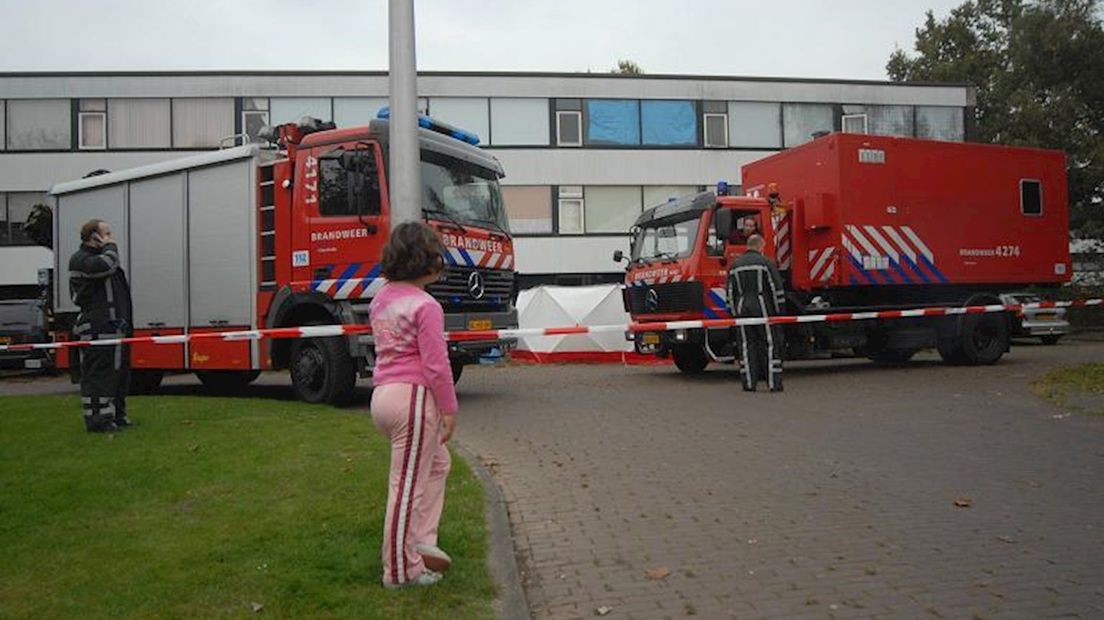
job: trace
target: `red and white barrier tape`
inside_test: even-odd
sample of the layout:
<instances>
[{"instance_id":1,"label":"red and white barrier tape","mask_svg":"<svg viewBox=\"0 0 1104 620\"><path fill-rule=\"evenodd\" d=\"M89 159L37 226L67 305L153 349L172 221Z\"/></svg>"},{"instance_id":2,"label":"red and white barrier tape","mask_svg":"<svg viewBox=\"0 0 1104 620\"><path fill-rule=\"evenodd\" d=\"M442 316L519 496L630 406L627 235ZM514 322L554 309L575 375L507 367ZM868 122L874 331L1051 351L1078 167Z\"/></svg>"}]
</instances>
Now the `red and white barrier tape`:
<instances>
[{"instance_id":1,"label":"red and white barrier tape","mask_svg":"<svg viewBox=\"0 0 1104 620\"><path fill-rule=\"evenodd\" d=\"M999 304L961 307L935 307L901 310L777 316L762 318L738 318L639 323L586 326L581 325L545 328L524 328L449 332L445 334L447 340L454 342L484 341L525 337L571 335L594 333L632 333L774 324L783 325L787 324L906 318L990 313L1031 309L1065 308L1079 306L1104 306L1104 299L1083 300L1004 305ZM15 351L41 349L56 349L68 347L113 346L121 344L177 344L208 340L235 341L268 339L289 339L346 336L372 333L368 324L294 327L162 336L147 336L72 342L0 345L0 351Z\"/></svg>"}]
</instances>

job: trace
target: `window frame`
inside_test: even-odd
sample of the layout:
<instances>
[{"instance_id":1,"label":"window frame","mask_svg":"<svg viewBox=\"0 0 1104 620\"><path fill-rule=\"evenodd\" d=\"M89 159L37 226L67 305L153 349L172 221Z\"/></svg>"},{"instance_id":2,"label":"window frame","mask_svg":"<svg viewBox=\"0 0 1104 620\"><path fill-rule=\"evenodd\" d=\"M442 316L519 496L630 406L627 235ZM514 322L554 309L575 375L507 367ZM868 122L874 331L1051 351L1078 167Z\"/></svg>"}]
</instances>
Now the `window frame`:
<instances>
[{"instance_id":1,"label":"window frame","mask_svg":"<svg viewBox=\"0 0 1104 620\"><path fill-rule=\"evenodd\" d=\"M1025 217L1043 217L1045 212L1043 196L1043 183L1041 179L1031 178L1021 178L1019 181L1020 207L1021 214ZM1026 183L1034 183L1037 189L1038 201L1038 213L1028 213L1025 209L1024 191Z\"/></svg>"},{"instance_id":2,"label":"window frame","mask_svg":"<svg viewBox=\"0 0 1104 620\"><path fill-rule=\"evenodd\" d=\"M77 142L78 150L83 151L102 151L108 149L107 111L79 111L77 117ZM90 146L85 143L84 126L85 117L89 118L98 117L101 123L102 139L102 144L98 146Z\"/></svg>"},{"instance_id":3,"label":"window frame","mask_svg":"<svg viewBox=\"0 0 1104 620\"><path fill-rule=\"evenodd\" d=\"M840 129L841 133L849 133L854 134L869 135L869 115L864 112L862 113L842 114L840 118ZM850 120L859 120L860 118L862 122L862 132L849 131L847 127L847 122Z\"/></svg>"},{"instance_id":4,"label":"window frame","mask_svg":"<svg viewBox=\"0 0 1104 620\"><path fill-rule=\"evenodd\" d=\"M729 135L728 116L727 112L704 112L702 115L702 148L707 149L725 149L729 148ZM710 117L722 117L723 125L723 144L711 144L709 140L709 121Z\"/></svg>"},{"instance_id":5,"label":"window frame","mask_svg":"<svg viewBox=\"0 0 1104 620\"><path fill-rule=\"evenodd\" d=\"M556 110L556 146L576 148L582 147L584 142L583 135L584 130L583 123L583 114L581 110ZM563 124L562 118L566 115L574 116L577 120L577 128L578 142L566 142L562 141L562 133L561 129Z\"/></svg>"}]
</instances>

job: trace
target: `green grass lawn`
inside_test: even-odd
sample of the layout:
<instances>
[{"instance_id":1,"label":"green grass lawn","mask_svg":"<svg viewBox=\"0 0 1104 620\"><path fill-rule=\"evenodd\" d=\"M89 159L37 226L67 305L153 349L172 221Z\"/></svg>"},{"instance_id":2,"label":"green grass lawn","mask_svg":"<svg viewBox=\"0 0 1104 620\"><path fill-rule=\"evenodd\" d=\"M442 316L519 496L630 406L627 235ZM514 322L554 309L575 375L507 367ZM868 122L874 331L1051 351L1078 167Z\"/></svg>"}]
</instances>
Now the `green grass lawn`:
<instances>
[{"instance_id":1,"label":"green grass lawn","mask_svg":"<svg viewBox=\"0 0 1104 620\"><path fill-rule=\"evenodd\" d=\"M494 587L486 567L486 538L482 489L462 459L454 459L440 532L441 546L454 557L453 569L437 587L392 592L381 588L380 541L386 500L389 447L366 413L271 400L192 397L136 397L129 401L130 415L140 426L109 436L84 433L77 396L0 397L0 618L491 618Z\"/></svg>"},{"instance_id":2,"label":"green grass lawn","mask_svg":"<svg viewBox=\"0 0 1104 620\"><path fill-rule=\"evenodd\" d=\"M1063 366L1050 371L1032 384L1033 390L1038 394L1062 406L1093 414L1104 415L1104 363L1088 363L1079 365Z\"/></svg>"}]
</instances>

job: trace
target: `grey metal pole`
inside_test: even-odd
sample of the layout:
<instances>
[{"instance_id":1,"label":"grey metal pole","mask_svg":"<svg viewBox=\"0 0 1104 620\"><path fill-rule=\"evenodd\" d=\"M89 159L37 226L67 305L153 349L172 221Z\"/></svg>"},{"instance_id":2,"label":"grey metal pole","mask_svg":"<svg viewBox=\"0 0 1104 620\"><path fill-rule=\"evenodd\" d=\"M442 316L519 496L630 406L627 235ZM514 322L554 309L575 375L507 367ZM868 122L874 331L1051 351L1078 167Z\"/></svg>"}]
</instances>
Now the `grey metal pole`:
<instances>
[{"instance_id":1,"label":"grey metal pole","mask_svg":"<svg viewBox=\"0 0 1104 620\"><path fill-rule=\"evenodd\" d=\"M389 190L392 226L402 222L422 219L422 192L420 174L420 157L417 130L417 102L414 5L412 0L389 0L389 37L390 141Z\"/></svg>"}]
</instances>

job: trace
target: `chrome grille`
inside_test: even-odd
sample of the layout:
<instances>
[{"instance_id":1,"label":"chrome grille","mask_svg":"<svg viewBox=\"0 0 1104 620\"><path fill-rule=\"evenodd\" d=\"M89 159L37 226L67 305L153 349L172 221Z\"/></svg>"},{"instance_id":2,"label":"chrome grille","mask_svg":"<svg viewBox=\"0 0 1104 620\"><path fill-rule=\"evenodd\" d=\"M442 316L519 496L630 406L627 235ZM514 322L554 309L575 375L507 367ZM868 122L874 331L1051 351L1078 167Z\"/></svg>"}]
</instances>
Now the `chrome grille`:
<instances>
[{"instance_id":1,"label":"chrome grille","mask_svg":"<svg viewBox=\"0 0 1104 620\"><path fill-rule=\"evenodd\" d=\"M510 271L480 269L463 266L447 266L441 280L428 286L426 290L432 295L446 308L470 308L475 307L483 309L509 306L514 290L514 273ZM469 279L474 271L479 272L483 279L484 295L476 300L469 289Z\"/></svg>"},{"instance_id":2,"label":"chrome grille","mask_svg":"<svg viewBox=\"0 0 1104 620\"><path fill-rule=\"evenodd\" d=\"M646 286L633 286L627 288L628 310L633 314L656 314L695 311L700 311L703 307L703 287L701 282L681 282ZM651 303L648 300L648 292L654 290Z\"/></svg>"}]
</instances>

